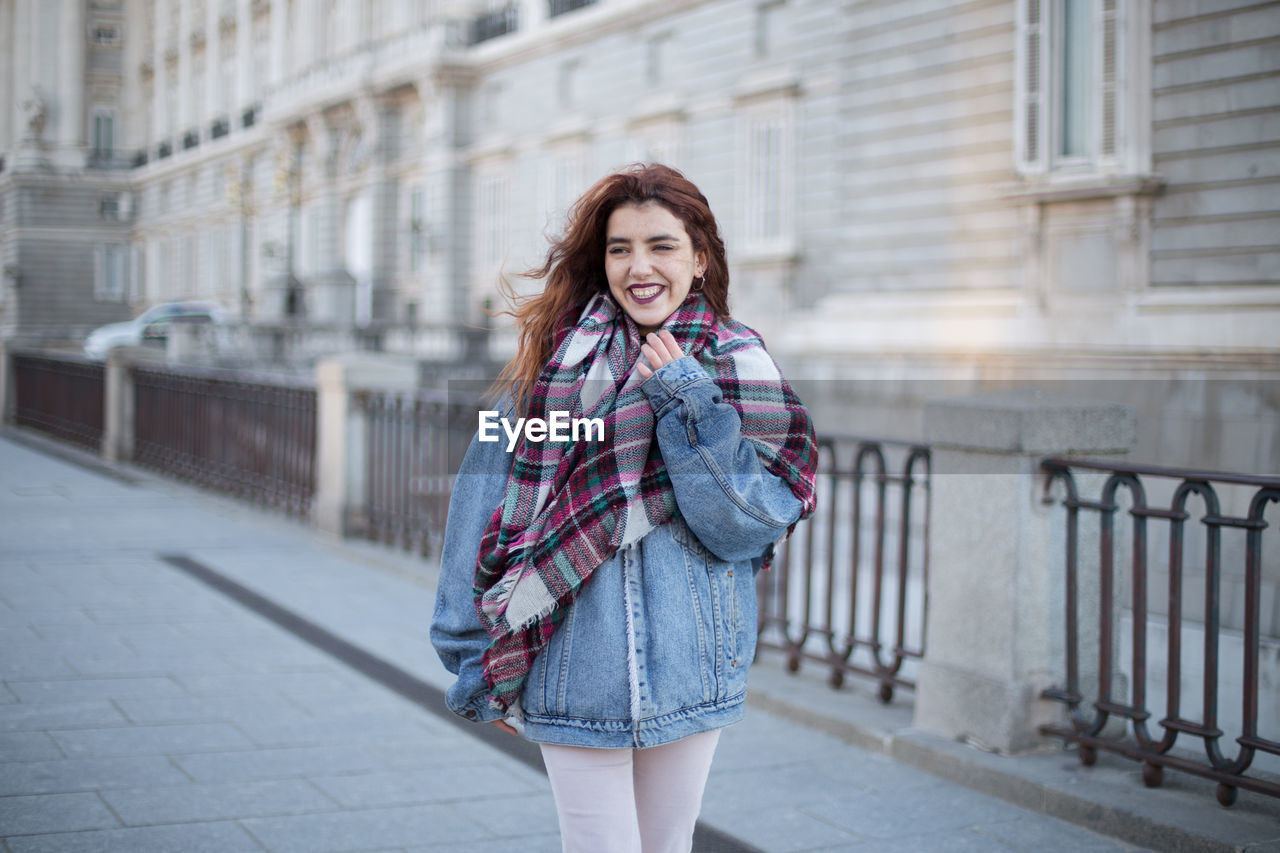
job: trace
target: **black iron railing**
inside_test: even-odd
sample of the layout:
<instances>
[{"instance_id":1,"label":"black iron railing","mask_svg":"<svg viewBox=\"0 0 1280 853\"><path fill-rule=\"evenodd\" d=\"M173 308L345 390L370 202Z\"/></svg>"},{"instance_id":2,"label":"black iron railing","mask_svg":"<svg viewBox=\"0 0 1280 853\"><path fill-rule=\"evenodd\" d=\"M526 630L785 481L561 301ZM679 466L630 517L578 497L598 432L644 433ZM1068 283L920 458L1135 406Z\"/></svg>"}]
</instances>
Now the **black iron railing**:
<instances>
[{"instance_id":1,"label":"black iron railing","mask_svg":"<svg viewBox=\"0 0 1280 853\"><path fill-rule=\"evenodd\" d=\"M596 0L548 0L548 17L556 17L595 4Z\"/></svg>"},{"instance_id":2,"label":"black iron railing","mask_svg":"<svg viewBox=\"0 0 1280 853\"><path fill-rule=\"evenodd\" d=\"M134 462L251 502L303 516L309 511L316 485L316 392L314 387L250 381L189 371L135 369L133 373L135 401Z\"/></svg>"},{"instance_id":3,"label":"black iron railing","mask_svg":"<svg viewBox=\"0 0 1280 853\"><path fill-rule=\"evenodd\" d=\"M1217 797L1224 806L1234 803L1240 788L1280 798L1280 782L1245 774L1259 752L1280 757L1280 743L1259 731L1259 653L1262 644L1263 556L1279 552L1274 535L1264 543L1269 503L1280 502L1280 478L1226 474L1049 457L1041 462L1047 503L1060 485L1065 513L1065 683L1043 694L1068 706L1069 724L1043 726L1042 731L1078 744L1082 763L1093 764L1100 749L1142 762L1145 784L1159 786L1164 767L1195 774L1218 782ZM1224 627L1226 566L1224 550L1244 563L1238 575L1242 589L1241 631ZM1220 649L1226 637L1239 642L1241 684L1227 709L1220 705L1220 678L1226 661ZM1184 551L1189 533L1203 550L1203 607L1198 609L1191 585L1184 585ZM1153 618L1167 620L1167 639L1163 650L1165 678L1148 681L1148 663L1159 660L1159 650L1148 658ZM1120 653L1125 574L1130 584L1131 650L1128 679L1115 675L1123 666ZM1147 560L1167 538L1167 591L1148 589L1155 572ZM1088 521L1097 539L1097 555L1081 568L1082 521ZM1097 500L1082 497L1078 483L1084 474L1102 481ZM1183 699L1184 680L1199 681L1199 710ZM1195 661L1196 649L1183 649L1183 634L1202 634L1202 661ZM1154 734L1150 722L1162 712L1147 697L1149 689L1164 690L1164 709ZM1174 750L1180 737L1200 740L1204 758L1198 759L1194 750ZM1224 724L1238 732L1233 755L1223 754ZM1131 546L1127 553L1117 548L1117 521L1124 523ZM1092 663L1081 647L1096 648L1096 673L1081 673ZM1148 523L1165 527L1155 550L1149 547L1155 536ZM1081 602L1096 600L1097 613L1081 613ZM1149 613L1151 592L1165 614ZM1167 502L1148 495L1169 494Z\"/></svg>"},{"instance_id":4,"label":"black iron railing","mask_svg":"<svg viewBox=\"0 0 1280 853\"><path fill-rule=\"evenodd\" d=\"M413 394L358 392L354 400L367 416L367 473L366 514L362 530L367 538L425 555L434 551L442 536L454 479L476 424L477 400L441 390L421 390Z\"/></svg>"},{"instance_id":5,"label":"black iron railing","mask_svg":"<svg viewBox=\"0 0 1280 853\"><path fill-rule=\"evenodd\" d=\"M815 516L800 525L778 550L772 571L759 573L759 646L784 652L789 670L797 671L805 659L827 666L831 685L839 688L849 673L877 681L881 701L890 702L896 687L914 687L914 675L907 666L923 656L927 602L930 450L913 443L847 437L820 440L819 504Z\"/></svg>"},{"instance_id":6,"label":"black iron railing","mask_svg":"<svg viewBox=\"0 0 1280 853\"><path fill-rule=\"evenodd\" d=\"M16 424L37 429L59 439L71 442L97 451L101 448L104 429L105 370L102 364L70 356L15 353L12 360L15 391L13 420Z\"/></svg>"},{"instance_id":7,"label":"black iron railing","mask_svg":"<svg viewBox=\"0 0 1280 853\"><path fill-rule=\"evenodd\" d=\"M505 7L481 14L471 20L470 33L470 43L474 45L514 32L518 29L519 17L519 8L513 4Z\"/></svg>"}]
</instances>

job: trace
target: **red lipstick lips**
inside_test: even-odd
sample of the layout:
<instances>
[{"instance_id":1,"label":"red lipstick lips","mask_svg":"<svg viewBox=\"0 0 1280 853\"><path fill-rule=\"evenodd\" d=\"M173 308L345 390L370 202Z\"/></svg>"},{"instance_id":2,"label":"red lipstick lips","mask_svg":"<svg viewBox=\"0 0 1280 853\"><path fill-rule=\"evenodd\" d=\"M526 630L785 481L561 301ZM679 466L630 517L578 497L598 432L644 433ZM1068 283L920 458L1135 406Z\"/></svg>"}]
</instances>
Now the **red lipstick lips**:
<instances>
[{"instance_id":1,"label":"red lipstick lips","mask_svg":"<svg viewBox=\"0 0 1280 853\"><path fill-rule=\"evenodd\" d=\"M632 285L628 287L628 292L631 298L636 302L640 304L646 304L659 298L665 290L665 287L656 283L647 283L643 284ZM656 288L652 294L648 296L641 296L637 294L637 291L652 289L650 288Z\"/></svg>"}]
</instances>

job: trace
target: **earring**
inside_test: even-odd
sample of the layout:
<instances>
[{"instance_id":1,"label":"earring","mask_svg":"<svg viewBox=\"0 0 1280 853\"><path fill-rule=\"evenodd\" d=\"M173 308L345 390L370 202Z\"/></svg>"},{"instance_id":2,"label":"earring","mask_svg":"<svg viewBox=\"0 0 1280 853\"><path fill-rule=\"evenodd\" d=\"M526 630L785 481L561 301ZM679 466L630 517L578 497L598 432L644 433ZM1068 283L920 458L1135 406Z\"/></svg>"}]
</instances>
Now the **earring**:
<instances>
[{"instance_id":1,"label":"earring","mask_svg":"<svg viewBox=\"0 0 1280 853\"><path fill-rule=\"evenodd\" d=\"M693 289L695 292L702 291L705 285L705 273L700 275L698 279L697 284Z\"/></svg>"}]
</instances>

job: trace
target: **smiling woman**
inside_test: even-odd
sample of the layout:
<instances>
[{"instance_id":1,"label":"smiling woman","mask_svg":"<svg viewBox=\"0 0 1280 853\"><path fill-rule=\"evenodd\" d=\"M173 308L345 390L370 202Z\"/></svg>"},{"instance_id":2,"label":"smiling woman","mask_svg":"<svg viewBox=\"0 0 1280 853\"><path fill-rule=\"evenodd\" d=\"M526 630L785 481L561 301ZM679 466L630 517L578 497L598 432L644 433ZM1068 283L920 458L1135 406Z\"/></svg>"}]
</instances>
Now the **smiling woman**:
<instances>
[{"instance_id":1,"label":"smiling woman","mask_svg":"<svg viewBox=\"0 0 1280 853\"><path fill-rule=\"evenodd\" d=\"M706 264L706 251L695 252L682 223L666 208L655 202L628 204L617 207L608 218L605 266L610 291L616 301L636 323L641 334L647 335L655 331L684 301L691 289L694 278L701 278Z\"/></svg>"},{"instance_id":2,"label":"smiling woman","mask_svg":"<svg viewBox=\"0 0 1280 853\"><path fill-rule=\"evenodd\" d=\"M557 804L565 851L688 851L720 729L741 719L756 636L754 573L768 563L774 543L813 510L816 447L809 417L752 330L733 320L727 311L728 267L718 227L701 191L673 168L634 166L597 182L571 209L566 235L552 245L543 267L528 274L547 281L543 292L516 304L520 348L500 380L501 403L481 416L451 496L431 638L445 665L459 677L445 699L455 712L539 742ZM602 441L548 441L549 430L569 416L602 421ZM494 417L510 439L503 450Z\"/></svg>"}]
</instances>

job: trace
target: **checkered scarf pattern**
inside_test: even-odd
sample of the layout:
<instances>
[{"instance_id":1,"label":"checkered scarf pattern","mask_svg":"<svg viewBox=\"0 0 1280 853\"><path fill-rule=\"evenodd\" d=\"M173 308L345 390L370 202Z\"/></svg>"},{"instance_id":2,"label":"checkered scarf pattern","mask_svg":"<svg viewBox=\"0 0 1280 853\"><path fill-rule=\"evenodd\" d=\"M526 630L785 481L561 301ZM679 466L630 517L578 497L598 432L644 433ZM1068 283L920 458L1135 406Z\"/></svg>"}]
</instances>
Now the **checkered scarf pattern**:
<instances>
[{"instance_id":1,"label":"checkered scarf pattern","mask_svg":"<svg viewBox=\"0 0 1280 853\"><path fill-rule=\"evenodd\" d=\"M576 323L562 328L554 354L532 388L529 416L550 420L550 412L568 412L571 418L603 418L604 441L522 442L517 450L503 499L482 537L474 584L478 615L492 639L482 659L491 706L519 715L519 698L532 663L593 571L621 550L678 513L673 491L655 436L655 415L633 368L640 354L641 339L634 323L608 294L598 294L588 302ZM700 292L694 291L664 324L685 352L696 357L740 416L742 435L753 444L767 469L787 482L802 505L802 518L812 514L817 450L810 418L754 332L737 321L719 321Z\"/></svg>"}]
</instances>

